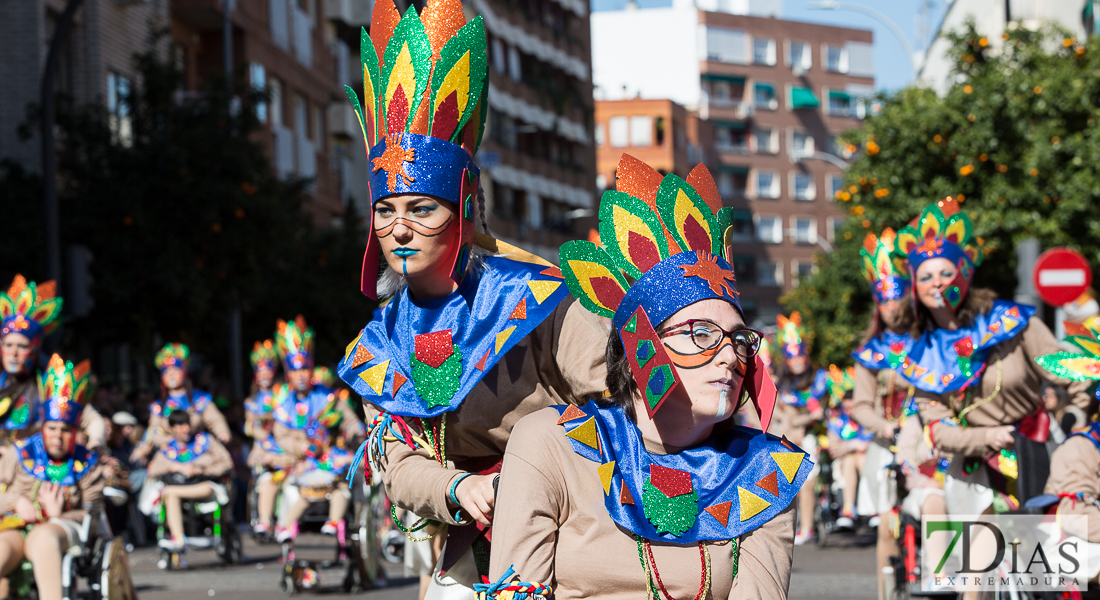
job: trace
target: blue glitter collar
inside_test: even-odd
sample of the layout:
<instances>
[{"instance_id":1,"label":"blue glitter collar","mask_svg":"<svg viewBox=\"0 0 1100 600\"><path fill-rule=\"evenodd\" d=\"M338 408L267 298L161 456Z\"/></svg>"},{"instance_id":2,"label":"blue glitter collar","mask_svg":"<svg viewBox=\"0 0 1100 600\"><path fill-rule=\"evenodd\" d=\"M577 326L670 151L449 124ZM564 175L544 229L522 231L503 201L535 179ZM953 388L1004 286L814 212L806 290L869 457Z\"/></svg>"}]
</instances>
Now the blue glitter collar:
<instances>
[{"instance_id":1,"label":"blue glitter collar","mask_svg":"<svg viewBox=\"0 0 1100 600\"><path fill-rule=\"evenodd\" d=\"M43 482L52 482L66 487L74 485L98 462L98 456L82 445L77 444L71 456L64 466L57 464L52 465L44 444L41 432L15 443L15 448L20 454L20 462L24 472ZM55 475L60 471L60 476Z\"/></svg>"}]
</instances>

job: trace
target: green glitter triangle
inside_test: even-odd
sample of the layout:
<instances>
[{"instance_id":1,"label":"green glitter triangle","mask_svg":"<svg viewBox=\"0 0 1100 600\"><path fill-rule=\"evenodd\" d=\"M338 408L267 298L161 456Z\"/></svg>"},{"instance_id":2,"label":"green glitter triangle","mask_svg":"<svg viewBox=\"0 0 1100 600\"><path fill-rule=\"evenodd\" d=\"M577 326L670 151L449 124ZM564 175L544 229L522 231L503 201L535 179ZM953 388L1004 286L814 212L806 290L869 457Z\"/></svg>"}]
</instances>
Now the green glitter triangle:
<instances>
[{"instance_id":1,"label":"green glitter triangle","mask_svg":"<svg viewBox=\"0 0 1100 600\"><path fill-rule=\"evenodd\" d=\"M624 330L632 333L636 333L638 317L635 313L624 327Z\"/></svg>"}]
</instances>

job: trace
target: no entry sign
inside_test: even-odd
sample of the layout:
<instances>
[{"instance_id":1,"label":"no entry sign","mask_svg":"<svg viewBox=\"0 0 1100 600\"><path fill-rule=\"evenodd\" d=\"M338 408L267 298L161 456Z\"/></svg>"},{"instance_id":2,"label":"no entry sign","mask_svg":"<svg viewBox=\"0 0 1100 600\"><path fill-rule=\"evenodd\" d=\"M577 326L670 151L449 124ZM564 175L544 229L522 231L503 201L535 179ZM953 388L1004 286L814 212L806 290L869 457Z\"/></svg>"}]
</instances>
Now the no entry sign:
<instances>
[{"instance_id":1,"label":"no entry sign","mask_svg":"<svg viewBox=\"0 0 1100 600\"><path fill-rule=\"evenodd\" d=\"M1061 247L1051 249L1040 255L1033 269L1033 282L1039 294L1045 302L1055 306L1059 306L1075 300L1087 290L1092 280L1091 268L1085 258L1077 252L1067 248Z\"/></svg>"}]
</instances>

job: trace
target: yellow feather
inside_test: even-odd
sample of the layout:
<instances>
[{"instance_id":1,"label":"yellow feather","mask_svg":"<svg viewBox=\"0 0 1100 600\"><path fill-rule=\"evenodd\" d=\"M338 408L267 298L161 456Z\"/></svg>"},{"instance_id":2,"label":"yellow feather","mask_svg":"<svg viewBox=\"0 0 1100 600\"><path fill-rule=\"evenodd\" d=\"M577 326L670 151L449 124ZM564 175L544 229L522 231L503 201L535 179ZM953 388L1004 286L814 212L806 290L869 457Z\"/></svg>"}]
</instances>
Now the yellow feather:
<instances>
[{"instance_id":1,"label":"yellow feather","mask_svg":"<svg viewBox=\"0 0 1100 600\"><path fill-rule=\"evenodd\" d=\"M457 92L458 108L458 115L463 114L469 101L470 67L470 54L468 50L455 64L447 74L435 97L435 104L434 109L438 109L441 103L453 92Z\"/></svg>"}]
</instances>

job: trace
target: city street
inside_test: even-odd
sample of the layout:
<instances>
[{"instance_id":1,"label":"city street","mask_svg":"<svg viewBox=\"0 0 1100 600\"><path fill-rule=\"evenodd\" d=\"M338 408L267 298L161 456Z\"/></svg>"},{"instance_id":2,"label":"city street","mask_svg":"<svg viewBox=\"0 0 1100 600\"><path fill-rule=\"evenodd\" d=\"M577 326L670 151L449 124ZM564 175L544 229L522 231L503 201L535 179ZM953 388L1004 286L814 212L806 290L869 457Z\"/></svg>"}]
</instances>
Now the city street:
<instances>
[{"instance_id":1,"label":"city street","mask_svg":"<svg viewBox=\"0 0 1100 600\"><path fill-rule=\"evenodd\" d=\"M133 578L141 600L181 600L185 599L229 597L242 600L269 599L278 594L279 565L279 549L277 545L257 545L249 539L245 541L245 565L224 567L212 551L195 551L185 557L190 569L186 571L162 571L156 568L157 553L155 548L140 548L131 555ZM875 598L874 549L872 536L865 536L859 539L838 539L825 550L810 546L797 547L795 551L795 568L790 587L790 600L862 600ZM417 587L416 578L405 577L401 565L389 565L390 587L365 593L372 600L415 600ZM314 535L302 535L298 546L300 557L328 557L332 539ZM326 596L341 595L339 569L322 573L320 594ZM312 592L302 592L301 596L308 596Z\"/></svg>"}]
</instances>

